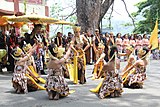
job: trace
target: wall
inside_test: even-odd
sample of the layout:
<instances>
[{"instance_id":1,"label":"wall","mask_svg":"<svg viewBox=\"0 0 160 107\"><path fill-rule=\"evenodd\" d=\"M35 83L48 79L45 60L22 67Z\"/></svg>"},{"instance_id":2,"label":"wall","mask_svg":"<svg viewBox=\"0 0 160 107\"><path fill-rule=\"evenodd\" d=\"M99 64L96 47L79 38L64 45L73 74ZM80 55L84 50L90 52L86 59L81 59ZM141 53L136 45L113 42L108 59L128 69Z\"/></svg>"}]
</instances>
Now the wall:
<instances>
[{"instance_id":1,"label":"wall","mask_svg":"<svg viewBox=\"0 0 160 107\"><path fill-rule=\"evenodd\" d=\"M26 14L29 14L33 12L33 7L34 9L36 14L37 13L39 15L45 15L45 5L39 5L33 3L31 4L27 4L27 10ZM5 0L0 0L0 9L12 11L14 11L14 3L12 2L8 2ZM24 12L24 6L23 2L20 2L19 5L19 10L20 12ZM34 0L29 0L32 1L36 1ZM9 0L12 1L14 0ZM43 3L44 4L44 0Z\"/></svg>"}]
</instances>

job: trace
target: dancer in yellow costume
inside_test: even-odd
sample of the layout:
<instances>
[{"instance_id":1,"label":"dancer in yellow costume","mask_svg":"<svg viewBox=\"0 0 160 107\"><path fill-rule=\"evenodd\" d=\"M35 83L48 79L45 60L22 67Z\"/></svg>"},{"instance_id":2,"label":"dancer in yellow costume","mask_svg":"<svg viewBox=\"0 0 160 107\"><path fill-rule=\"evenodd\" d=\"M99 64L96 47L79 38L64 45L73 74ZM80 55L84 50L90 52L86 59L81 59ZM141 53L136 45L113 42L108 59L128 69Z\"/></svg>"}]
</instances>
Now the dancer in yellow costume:
<instances>
[{"instance_id":1,"label":"dancer in yellow costume","mask_svg":"<svg viewBox=\"0 0 160 107\"><path fill-rule=\"evenodd\" d=\"M96 53L95 52L96 56L96 63L95 63L93 72L94 76L93 79L98 79L98 76L99 74L102 70L104 63L104 59L105 55L104 51L105 45L104 47L103 43L100 42L98 45L98 50L96 49L95 44L95 43L93 43L94 45L93 46L94 50Z\"/></svg>"},{"instance_id":2,"label":"dancer in yellow costume","mask_svg":"<svg viewBox=\"0 0 160 107\"><path fill-rule=\"evenodd\" d=\"M47 80L45 87L46 87L46 91L48 92L49 99L51 100L55 99L53 100L57 100L62 96L67 96L69 93L69 88L67 83L64 78L63 73L62 64L63 66L66 62L66 59L68 59L71 51L71 46L68 50L64 56L60 59L57 58L58 50L58 46L57 48L56 44L50 44L48 50L49 48L50 60L47 65L47 69L48 73Z\"/></svg>"},{"instance_id":3,"label":"dancer in yellow costume","mask_svg":"<svg viewBox=\"0 0 160 107\"><path fill-rule=\"evenodd\" d=\"M127 73L128 73L128 74L123 82L124 84L125 82L126 87L131 88L143 88L143 84L145 79L146 79L146 68L148 64L148 61L146 60L147 54L150 52L148 51L152 48L148 48L145 47L141 48L138 52L138 56L140 59L135 62L135 63L122 73L122 76Z\"/></svg>"},{"instance_id":4,"label":"dancer in yellow costume","mask_svg":"<svg viewBox=\"0 0 160 107\"><path fill-rule=\"evenodd\" d=\"M12 81L14 89L15 87L16 93L28 93L28 91L34 91L38 89L46 89L42 87L39 87L37 83L34 80L38 78L35 76L34 75L30 70L27 65L27 61L32 54L36 49L38 45L35 45L28 53L28 55L25 55L22 50L18 47L12 50L11 54L12 56L15 60L15 65Z\"/></svg>"},{"instance_id":5,"label":"dancer in yellow costume","mask_svg":"<svg viewBox=\"0 0 160 107\"><path fill-rule=\"evenodd\" d=\"M37 72L36 67L34 60L34 58L31 54L31 56L27 62L28 67L32 72L35 77L38 77L36 81L35 79L36 82L40 82L44 84L45 84L46 81L42 78L41 78ZM23 50L26 54L27 55L29 51L32 47L30 44L26 44L23 46Z\"/></svg>"},{"instance_id":6,"label":"dancer in yellow costume","mask_svg":"<svg viewBox=\"0 0 160 107\"><path fill-rule=\"evenodd\" d=\"M126 47L126 53L120 53L117 55L123 56L127 56L127 64L123 70L122 72L123 72L129 68L135 61L134 54L133 56L134 46L132 45L130 45ZM128 72L126 72L122 77L123 81L125 78L128 74ZM125 87L125 84L124 85Z\"/></svg>"},{"instance_id":7,"label":"dancer in yellow costume","mask_svg":"<svg viewBox=\"0 0 160 107\"><path fill-rule=\"evenodd\" d=\"M78 81L79 80L80 80L79 82L80 84L84 84L86 81L85 75L86 65L85 52L90 46L88 42L88 41L84 35L80 35L80 33L81 27L77 25L73 27L74 33L74 37L73 37L71 42L72 46L72 49L74 53L74 59L73 57L74 66L73 70L71 74L72 74L72 77L69 78L73 78L73 83L76 83L77 85ZM83 47L84 43L88 44L87 45L83 50Z\"/></svg>"},{"instance_id":8,"label":"dancer in yellow costume","mask_svg":"<svg viewBox=\"0 0 160 107\"><path fill-rule=\"evenodd\" d=\"M107 64L105 64L102 70L102 71L99 76L99 78L101 74L105 73L105 76L103 80L97 87L97 88L89 90L92 92L98 93L99 97L102 99L108 96L111 97L116 97L121 96L121 94L123 91L122 87L123 89L122 79L120 75L119 76L120 62L118 58L117 59L118 50L116 46L112 46L109 53L109 60Z\"/></svg>"}]
</instances>

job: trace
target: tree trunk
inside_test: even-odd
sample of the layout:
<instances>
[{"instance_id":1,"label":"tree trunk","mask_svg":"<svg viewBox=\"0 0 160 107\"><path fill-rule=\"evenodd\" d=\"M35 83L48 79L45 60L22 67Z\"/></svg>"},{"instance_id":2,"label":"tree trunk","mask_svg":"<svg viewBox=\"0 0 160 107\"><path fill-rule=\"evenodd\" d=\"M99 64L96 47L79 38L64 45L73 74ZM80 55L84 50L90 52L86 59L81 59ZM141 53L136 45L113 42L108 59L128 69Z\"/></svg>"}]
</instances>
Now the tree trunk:
<instances>
[{"instance_id":1,"label":"tree trunk","mask_svg":"<svg viewBox=\"0 0 160 107\"><path fill-rule=\"evenodd\" d=\"M94 33L95 28L96 29L99 29L100 22L109 8L112 4L114 0L76 0L77 16L78 22L81 26L81 32L87 32L85 31L89 30L92 32L90 33Z\"/></svg>"}]
</instances>

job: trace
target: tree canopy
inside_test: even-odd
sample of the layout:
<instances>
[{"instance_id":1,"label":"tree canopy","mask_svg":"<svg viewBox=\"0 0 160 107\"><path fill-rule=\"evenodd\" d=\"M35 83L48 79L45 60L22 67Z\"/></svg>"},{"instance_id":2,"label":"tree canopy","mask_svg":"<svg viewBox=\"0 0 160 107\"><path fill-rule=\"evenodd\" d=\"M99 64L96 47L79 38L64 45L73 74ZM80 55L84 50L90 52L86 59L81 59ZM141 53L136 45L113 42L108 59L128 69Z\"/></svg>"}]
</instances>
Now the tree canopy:
<instances>
[{"instance_id":1,"label":"tree canopy","mask_svg":"<svg viewBox=\"0 0 160 107\"><path fill-rule=\"evenodd\" d=\"M145 19L138 22L136 26L136 27L133 32L136 33L146 33L144 32L148 33L152 32L153 28L154 28L155 24L157 18L160 18L160 4L159 0L147 0L140 2L135 5L138 7L138 11L134 13L132 13L132 16L137 17L138 15L142 15Z\"/></svg>"}]
</instances>

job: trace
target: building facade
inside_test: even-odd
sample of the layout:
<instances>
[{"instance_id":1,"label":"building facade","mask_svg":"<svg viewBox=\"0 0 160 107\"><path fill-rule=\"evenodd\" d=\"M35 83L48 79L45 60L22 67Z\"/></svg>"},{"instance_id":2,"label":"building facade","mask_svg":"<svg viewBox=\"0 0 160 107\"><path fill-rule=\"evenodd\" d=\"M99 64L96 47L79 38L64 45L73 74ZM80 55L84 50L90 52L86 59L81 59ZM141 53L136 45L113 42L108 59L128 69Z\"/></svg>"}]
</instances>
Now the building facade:
<instances>
[{"instance_id":1,"label":"building facade","mask_svg":"<svg viewBox=\"0 0 160 107\"><path fill-rule=\"evenodd\" d=\"M49 9L47 5L45 4L47 4L47 0L0 0L0 17L6 15L15 15L19 16L21 15L28 14L28 15L34 12L32 11L35 10L33 11L39 15L48 16L49 16ZM0 26L0 29L3 30L8 30L10 27L10 25L5 25L7 26Z\"/></svg>"}]
</instances>

